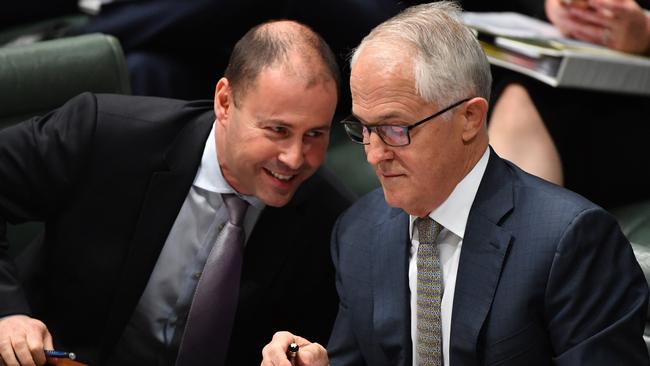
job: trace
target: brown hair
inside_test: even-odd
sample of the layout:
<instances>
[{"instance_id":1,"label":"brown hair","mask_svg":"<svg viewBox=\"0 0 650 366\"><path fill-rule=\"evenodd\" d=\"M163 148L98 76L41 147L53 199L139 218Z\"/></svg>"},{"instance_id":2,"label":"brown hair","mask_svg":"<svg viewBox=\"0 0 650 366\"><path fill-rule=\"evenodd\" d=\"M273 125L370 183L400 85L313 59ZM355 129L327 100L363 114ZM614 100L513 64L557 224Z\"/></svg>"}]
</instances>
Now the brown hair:
<instances>
[{"instance_id":1,"label":"brown hair","mask_svg":"<svg viewBox=\"0 0 650 366\"><path fill-rule=\"evenodd\" d=\"M236 103L240 97L246 93L248 89L254 85L257 77L264 68L276 65L290 65L290 54L295 53L306 59L313 55L325 67L321 68L310 68L311 72L326 73L320 77L330 78L336 83L337 94L340 86L340 71L333 52L323 38L306 25L292 21L270 21L258 25L249 30L236 44L231 55L224 75L228 80L232 89L233 99ZM275 26L280 23L291 26Z\"/></svg>"}]
</instances>

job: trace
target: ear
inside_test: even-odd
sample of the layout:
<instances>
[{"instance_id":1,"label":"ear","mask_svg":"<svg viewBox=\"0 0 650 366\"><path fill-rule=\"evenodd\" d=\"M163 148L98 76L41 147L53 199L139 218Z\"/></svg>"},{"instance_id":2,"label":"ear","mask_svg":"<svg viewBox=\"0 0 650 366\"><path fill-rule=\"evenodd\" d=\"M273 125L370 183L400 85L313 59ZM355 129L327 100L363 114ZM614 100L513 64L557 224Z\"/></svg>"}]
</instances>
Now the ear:
<instances>
[{"instance_id":1,"label":"ear","mask_svg":"<svg viewBox=\"0 0 650 366\"><path fill-rule=\"evenodd\" d=\"M230 113L230 109L234 104L232 94L232 90L229 84L229 81L223 76L218 82L215 89L214 104L214 110L217 122L218 123L225 123L229 118Z\"/></svg>"},{"instance_id":2,"label":"ear","mask_svg":"<svg viewBox=\"0 0 650 366\"><path fill-rule=\"evenodd\" d=\"M463 141L468 142L475 138L480 131L485 128L485 124L488 108L488 103L486 99L479 97L475 97L468 101L463 112L464 121L462 137Z\"/></svg>"}]
</instances>

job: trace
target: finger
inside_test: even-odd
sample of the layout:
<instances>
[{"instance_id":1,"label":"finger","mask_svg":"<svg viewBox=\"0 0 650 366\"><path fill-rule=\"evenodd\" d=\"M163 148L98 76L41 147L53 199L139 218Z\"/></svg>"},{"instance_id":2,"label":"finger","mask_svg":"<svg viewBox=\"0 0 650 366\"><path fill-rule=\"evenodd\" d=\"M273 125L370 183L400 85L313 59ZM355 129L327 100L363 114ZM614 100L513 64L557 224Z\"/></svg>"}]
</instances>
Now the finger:
<instances>
[{"instance_id":1,"label":"finger","mask_svg":"<svg viewBox=\"0 0 650 366\"><path fill-rule=\"evenodd\" d=\"M262 351L263 360L262 363L263 366L290 366L290 363L287 357L287 350L290 343L294 342L295 336L288 332L282 331L284 332L276 332L273 337L271 342L264 347Z\"/></svg>"},{"instance_id":2,"label":"finger","mask_svg":"<svg viewBox=\"0 0 650 366\"><path fill-rule=\"evenodd\" d=\"M582 41L592 43L597 43L602 39L595 36L594 37L594 33L590 31L586 31L585 32L584 27L574 27L569 33L571 38L573 38Z\"/></svg>"},{"instance_id":3,"label":"finger","mask_svg":"<svg viewBox=\"0 0 650 366\"><path fill-rule=\"evenodd\" d=\"M32 333L28 333L26 337L28 349L35 364L40 366L45 364L46 360L44 352L44 344L43 339L44 335L42 332L38 333Z\"/></svg>"},{"instance_id":4,"label":"finger","mask_svg":"<svg viewBox=\"0 0 650 366\"><path fill-rule=\"evenodd\" d=\"M300 350L297 354L297 358L296 358L298 365L321 366L325 366L329 364L327 353L324 347L317 343L312 343L300 348Z\"/></svg>"},{"instance_id":5,"label":"finger","mask_svg":"<svg viewBox=\"0 0 650 366\"><path fill-rule=\"evenodd\" d=\"M567 27L567 32L570 36L579 40L598 44L602 44L602 40L605 38L603 33L607 28L602 27L591 24L578 22L573 22Z\"/></svg>"},{"instance_id":6,"label":"finger","mask_svg":"<svg viewBox=\"0 0 650 366\"><path fill-rule=\"evenodd\" d=\"M44 350L52 350L54 349L52 336L51 335L47 328L44 330L43 343L43 354L45 357ZM46 358L46 361L48 364L55 365L57 364L58 360L57 358Z\"/></svg>"},{"instance_id":7,"label":"finger","mask_svg":"<svg viewBox=\"0 0 650 366\"><path fill-rule=\"evenodd\" d=\"M266 366L276 365L280 365L283 359L288 360L285 352L283 352L281 348L275 343L271 342L264 347L262 351L262 355L263 357L261 365Z\"/></svg>"},{"instance_id":8,"label":"finger","mask_svg":"<svg viewBox=\"0 0 650 366\"><path fill-rule=\"evenodd\" d=\"M287 331L279 331L274 334L273 338L273 342L280 342L287 343L287 345L293 342L298 337Z\"/></svg>"},{"instance_id":9,"label":"finger","mask_svg":"<svg viewBox=\"0 0 650 366\"><path fill-rule=\"evenodd\" d=\"M563 2L562 0L563 6L568 7L581 8L585 9L589 7L589 2L586 0L564 0Z\"/></svg>"},{"instance_id":10,"label":"finger","mask_svg":"<svg viewBox=\"0 0 650 366\"><path fill-rule=\"evenodd\" d=\"M287 356L286 351L283 351L275 347L271 348L270 349L268 345L263 348L263 359L261 365L264 366L292 366Z\"/></svg>"},{"instance_id":11,"label":"finger","mask_svg":"<svg viewBox=\"0 0 650 366\"><path fill-rule=\"evenodd\" d=\"M44 333L43 340L43 349L52 350L54 349L53 340L52 336L48 330L46 328Z\"/></svg>"},{"instance_id":12,"label":"finger","mask_svg":"<svg viewBox=\"0 0 650 366\"><path fill-rule=\"evenodd\" d=\"M9 338L0 341L0 358L2 362L0 365L7 366L12 366L19 365L18 361L15 354Z\"/></svg>"},{"instance_id":13,"label":"finger","mask_svg":"<svg viewBox=\"0 0 650 366\"><path fill-rule=\"evenodd\" d=\"M301 347L312 344L310 341L300 336L294 336L294 338L293 342L297 343L300 347Z\"/></svg>"},{"instance_id":14,"label":"finger","mask_svg":"<svg viewBox=\"0 0 650 366\"><path fill-rule=\"evenodd\" d=\"M568 10L573 19L586 25L593 25L599 27L609 27L612 21L612 18L603 16L600 12L596 11L576 8L572 8Z\"/></svg>"},{"instance_id":15,"label":"finger","mask_svg":"<svg viewBox=\"0 0 650 366\"><path fill-rule=\"evenodd\" d=\"M30 348L29 350L27 337L26 335L22 337L17 337L12 339L12 346L17 359L20 365L25 366L34 366L36 365L31 353Z\"/></svg>"},{"instance_id":16,"label":"finger","mask_svg":"<svg viewBox=\"0 0 650 366\"><path fill-rule=\"evenodd\" d=\"M630 7L637 4L633 1L623 0L625 1L617 0L590 0L588 4L599 11L605 11L605 13L610 13L614 15L626 11Z\"/></svg>"},{"instance_id":17,"label":"finger","mask_svg":"<svg viewBox=\"0 0 650 366\"><path fill-rule=\"evenodd\" d=\"M607 46L611 41L611 33L606 29L597 29L593 30L589 29L584 30L586 31L579 30L574 33L575 38L588 42L600 45Z\"/></svg>"}]
</instances>

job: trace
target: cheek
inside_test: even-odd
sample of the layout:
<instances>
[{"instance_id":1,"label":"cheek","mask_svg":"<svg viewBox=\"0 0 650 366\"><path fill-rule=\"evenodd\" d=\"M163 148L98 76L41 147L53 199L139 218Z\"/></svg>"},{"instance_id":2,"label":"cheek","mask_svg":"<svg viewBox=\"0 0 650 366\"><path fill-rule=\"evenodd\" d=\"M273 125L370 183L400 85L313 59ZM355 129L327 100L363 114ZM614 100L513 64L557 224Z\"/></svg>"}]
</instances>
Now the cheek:
<instances>
[{"instance_id":1,"label":"cheek","mask_svg":"<svg viewBox=\"0 0 650 366\"><path fill-rule=\"evenodd\" d=\"M406 169L409 174L409 180L408 184L411 188L408 190L418 192L421 194L428 192L436 185L437 177L440 168L437 164L439 158L436 154L432 154L430 150L428 151L423 149L417 154L413 154L402 157L401 162L402 166Z\"/></svg>"},{"instance_id":2,"label":"cheek","mask_svg":"<svg viewBox=\"0 0 650 366\"><path fill-rule=\"evenodd\" d=\"M277 149L274 144L270 143L264 139L258 139L245 143L239 143L234 148L237 152L235 155L236 164L247 170L256 170L268 163L269 161L273 161L277 156Z\"/></svg>"}]
</instances>

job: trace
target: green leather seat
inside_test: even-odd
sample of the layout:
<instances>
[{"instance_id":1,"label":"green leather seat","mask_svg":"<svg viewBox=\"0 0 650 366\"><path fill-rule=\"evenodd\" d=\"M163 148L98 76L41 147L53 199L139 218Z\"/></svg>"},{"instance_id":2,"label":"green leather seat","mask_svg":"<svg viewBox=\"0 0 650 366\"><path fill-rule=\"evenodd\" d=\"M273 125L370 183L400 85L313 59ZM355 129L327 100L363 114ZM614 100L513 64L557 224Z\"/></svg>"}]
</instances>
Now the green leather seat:
<instances>
[{"instance_id":1,"label":"green leather seat","mask_svg":"<svg viewBox=\"0 0 650 366\"><path fill-rule=\"evenodd\" d=\"M82 36L57 39L19 46L0 47L0 129L35 116L43 114L58 107L74 96L85 91L126 94L130 94L130 86L127 68L121 46L116 38L102 34L92 34ZM10 253L15 255L42 230L42 223L31 222L18 225L8 225L7 238L10 244Z\"/></svg>"},{"instance_id":2,"label":"green leather seat","mask_svg":"<svg viewBox=\"0 0 650 366\"><path fill-rule=\"evenodd\" d=\"M29 45L0 48L0 128L49 111L59 106L72 97L84 91L130 94L130 87L128 73L122 49L116 38L102 34L91 34L82 36L65 38L34 43Z\"/></svg>"},{"instance_id":3,"label":"green leather seat","mask_svg":"<svg viewBox=\"0 0 650 366\"><path fill-rule=\"evenodd\" d=\"M612 212L617 218L624 233L630 241L636 257L640 265L649 284L650 284L650 201L648 201L627 206L612 210ZM649 305L648 314L644 335L644 339L650 353L650 307Z\"/></svg>"}]
</instances>

